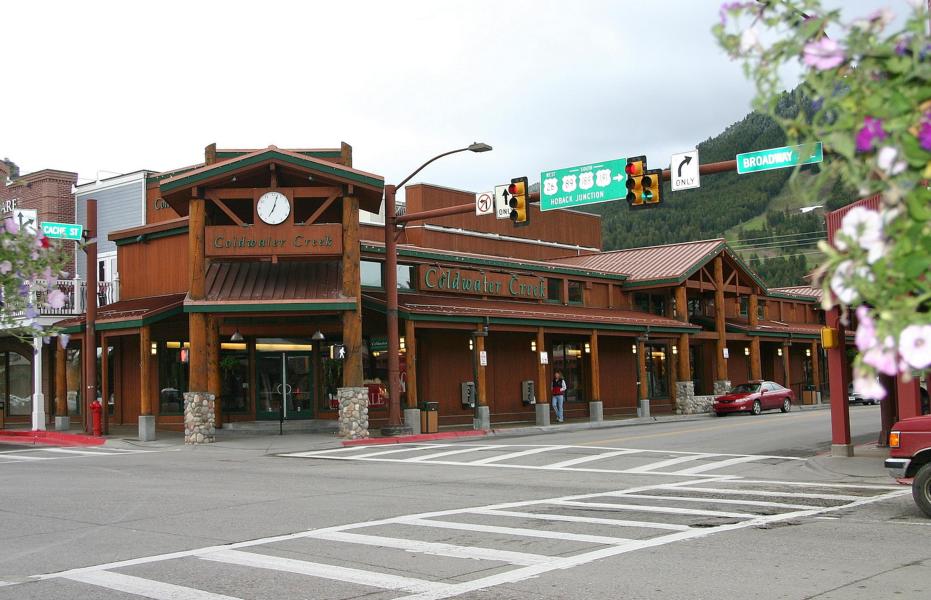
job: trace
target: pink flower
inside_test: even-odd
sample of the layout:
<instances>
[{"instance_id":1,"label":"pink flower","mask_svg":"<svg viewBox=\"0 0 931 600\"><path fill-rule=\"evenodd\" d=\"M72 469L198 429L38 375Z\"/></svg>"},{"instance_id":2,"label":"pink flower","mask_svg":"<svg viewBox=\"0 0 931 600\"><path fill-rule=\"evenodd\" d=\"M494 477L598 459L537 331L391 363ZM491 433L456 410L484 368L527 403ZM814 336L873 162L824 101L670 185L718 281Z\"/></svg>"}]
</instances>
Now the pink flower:
<instances>
[{"instance_id":1,"label":"pink flower","mask_svg":"<svg viewBox=\"0 0 931 600\"><path fill-rule=\"evenodd\" d=\"M866 351L873 347L876 343L876 335L875 324L869 314L869 310L865 305L860 305L856 311L858 323L855 340L858 349L861 353Z\"/></svg>"},{"instance_id":2,"label":"pink flower","mask_svg":"<svg viewBox=\"0 0 931 600\"><path fill-rule=\"evenodd\" d=\"M865 115L863 127L858 132L856 138L856 150L859 152L867 152L873 150L876 141L885 139L887 135L883 128L883 120Z\"/></svg>"},{"instance_id":3,"label":"pink flower","mask_svg":"<svg viewBox=\"0 0 931 600\"><path fill-rule=\"evenodd\" d=\"M931 365L931 325L910 325L903 330L900 335L899 347L899 351L905 362L914 369L924 369Z\"/></svg>"},{"instance_id":4,"label":"pink flower","mask_svg":"<svg viewBox=\"0 0 931 600\"><path fill-rule=\"evenodd\" d=\"M893 338L888 335L882 345L875 345L863 353L863 362L868 365L873 367L883 374L890 375L897 375L898 369L897 354Z\"/></svg>"},{"instance_id":5,"label":"pink flower","mask_svg":"<svg viewBox=\"0 0 931 600\"><path fill-rule=\"evenodd\" d=\"M844 62L845 58L843 49L837 41L824 37L814 42L810 42L803 48L803 63L807 66L814 68L821 71L835 68Z\"/></svg>"},{"instance_id":6,"label":"pink flower","mask_svg":"<svg viewBox=\"0 0 931 600\"><path fill-rule=\"evenodd\" d=\"M4 221L4 227L6 232L14 235L19 232L19 227L15 220L11 218L5 218Z\"/></svg>"},{"instance_id":7,"label":"pink flower","mask_svg":"<svg viewBox=\"0 0 931 600\"><path fill-rule=\"evenodd\" d=\"M58 309L62 308L65 304L66 298L65 294L61 291L57 289L52 289L47 295L46 301L51 308Z\"/></svg>"},{"instance_id":8,"label":"pink flower","mask_svg":"<svg viewBox=\"0 0 931 600\"><path fill-rule=\"evenodd\" d=\"M880 400L886 397L887 393L876 377L864 372L855 371L853 383L855 392L866 398Z\"/></svg>"},{"instance_id":9,"label":"pink flower","mask_svg":"<svg viewBox=\"0 0 931 600\"><path fill-rule=\"evenodd\" d=\"M931 151L931 113L926 112L923 117L918 136L920 146L927 151Z\"/></svg>"}]
</instances>

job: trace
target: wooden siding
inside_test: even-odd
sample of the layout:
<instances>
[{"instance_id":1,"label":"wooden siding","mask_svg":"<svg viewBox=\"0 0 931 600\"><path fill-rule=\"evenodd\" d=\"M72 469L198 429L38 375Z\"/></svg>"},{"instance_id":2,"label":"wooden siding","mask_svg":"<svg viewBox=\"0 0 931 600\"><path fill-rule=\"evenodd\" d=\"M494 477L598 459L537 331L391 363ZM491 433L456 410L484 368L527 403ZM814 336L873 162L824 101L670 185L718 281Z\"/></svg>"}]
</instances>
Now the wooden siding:
<instances>
[{"instance_id":1,"label":"wooden siding","mask_svg":"<svg viewBox=\"0 0 931 600\"><path fill-rule=\"evenodd\" d=\"M151 224L173 219L177 219L181 216L162 199L160 190L157 184L151 184L146 189L145 212L145 224Z\"/></svg>"},{"instance_id":2,"label":"wooden siding","mask_svg":"<svg viewBox=\"0 0 931 600\"><path fill-rule=\"evenodd\" d=\"M120 267L120 297L125 300L144 297L186 292L188 288L188 235L175 235L170 237L159 238L140 243L122 245L118 247L118 263Z\"/></svg>"},{"instance_id":3,"label":"wooden siding","mask_svg":"<svg viewBox=\"0 0 931 600\"><path fill-rule=\"evenodd\" d=\"M601 381L601 392L604 415L635 415L637 406L637 372L638 364L635 356L631 351L631 345L635 342L633 337L609 336L599 336L599 342Z\"/></svg>"}]
</instances>

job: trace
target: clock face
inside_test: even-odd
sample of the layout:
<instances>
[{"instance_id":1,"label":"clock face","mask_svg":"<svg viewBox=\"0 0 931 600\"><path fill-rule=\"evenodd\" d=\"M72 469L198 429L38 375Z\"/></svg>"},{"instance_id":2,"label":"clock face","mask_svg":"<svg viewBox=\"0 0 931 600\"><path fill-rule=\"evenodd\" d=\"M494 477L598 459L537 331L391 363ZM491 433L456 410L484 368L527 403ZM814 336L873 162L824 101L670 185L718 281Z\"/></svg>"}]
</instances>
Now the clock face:
<instances>
[{"instance_id":1,"label":"clock face","mask_svg":"<svg viewBox=\"0 0 931 600\"><path fill-rule=\"evenodd\" d=\"M264 194L259 198L257 205L257 212L262 221L269 224L274 225L280 224L288 218L291 209L289 201L285 195L279 192L272 191Z\"/></svg>"}]
</instances>

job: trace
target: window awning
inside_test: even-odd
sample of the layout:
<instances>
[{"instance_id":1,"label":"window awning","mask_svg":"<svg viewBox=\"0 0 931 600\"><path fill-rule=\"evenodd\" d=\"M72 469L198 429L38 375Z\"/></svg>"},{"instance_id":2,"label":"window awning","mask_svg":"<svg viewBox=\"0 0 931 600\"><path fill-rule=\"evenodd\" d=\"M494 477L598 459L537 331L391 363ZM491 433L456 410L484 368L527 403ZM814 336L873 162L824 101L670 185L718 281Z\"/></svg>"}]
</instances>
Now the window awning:
<instances>
[{"instance_id":1,"label":"window awning","mask_svg":"<svg viewBox=\"0 0 931 600\"><path fill-rule=\"evenodd\" d=\"M99 331L104 330L137 328L142 326L151 324L181 313L185 294L171 294L127 300L121 300L111 304L98 307L95 322L95 329ZM62 332L68 334L82 332L85 328L85 319L83 315L56 322L55 326L61 328Z\"/></svg>"}]
</instances>

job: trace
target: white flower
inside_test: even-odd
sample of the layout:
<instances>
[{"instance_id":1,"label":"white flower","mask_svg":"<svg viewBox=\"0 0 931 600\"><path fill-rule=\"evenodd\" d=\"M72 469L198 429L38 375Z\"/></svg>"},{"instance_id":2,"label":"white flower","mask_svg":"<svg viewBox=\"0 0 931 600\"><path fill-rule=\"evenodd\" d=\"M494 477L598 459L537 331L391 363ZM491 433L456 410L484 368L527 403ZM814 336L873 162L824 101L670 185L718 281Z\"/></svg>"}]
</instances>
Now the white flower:
<instances>
[{"instance_id":1,"label":"white flower","mask_svg":"<svg viewBox=\"0 0 931 600\"><path fill-rule=\"evenodd\" d=\"M750 27L742 32L740 39L740 53L746 53L753 49L757 48L760 45L758 32L754 27Z\"/></svg>"},{"instance_id":2,"label":"white flower","mask_svg":"<svg viewBox=\"0 0 931 600\"><path fill-rule=\"evenodd\" d=\"M878 344L874 345L863 353L863 362L868 365L872 366L880 372L887 375L896 375L898 371L898 366L897 355L894 341L891 336L887 336L882 345Z\"/></svg>"},{"instance_id":3,"label":"white flower","mask_svg":"<svg viewBox=\"0 0 931 600\"><path fill-rule=\"evenodd\" d=\"M877 164L881 170L891 176L896 175L904 171L907 167L906 161L902 160L896 161L898 154L898 150L890 146L884 146L877 152Z\"/></svg>"},{"instance_id":4,"label":"white flower","mask_svg":"<svg viewBox=\"0 0 931 600\"><path fill-rule=\"evenodd\" d=\"M46 300L49 306L54 309L59 309L63 307L66 301L66 297L64 293L58 289L52 289L48 294Z\"/></svg>"},{"instance_id":5,"label":"white flower","mask_svg":"<svg viewBox=\"0 0 931 600\"><path fill-rule=\"evenodd\" d=\"M899 352L904 360L914 369L924 369L931 365L931 325L910 325L903 330L900 335L899 346Z\"/></svg>"},{"instance_id":6,"label":"white flower","mask_svg":"<svg viewBox=\"0 0 931 600\"><path fill-rule=\"evenodd\" d=\"M887 393L876 377L868 373L862 372L855 370L853 383L855 392L859 394L864 398L880 400L886 397Z\"/></svg>"},{"instance_id":7,"label":"white flower","mask_svg":"<svg viewBox=\"0 0 931 600\"><path fill-rule=\"evenodd\" d=\"M847 305L851 305L859 297L859 293L852 281L855 276L870 281L874 280L872 275L865 266L856 267L852 260L845 260L839 264L831 278L830 285L831 289L837 297L840 302Z\"/></svg>"}]
</instances>

